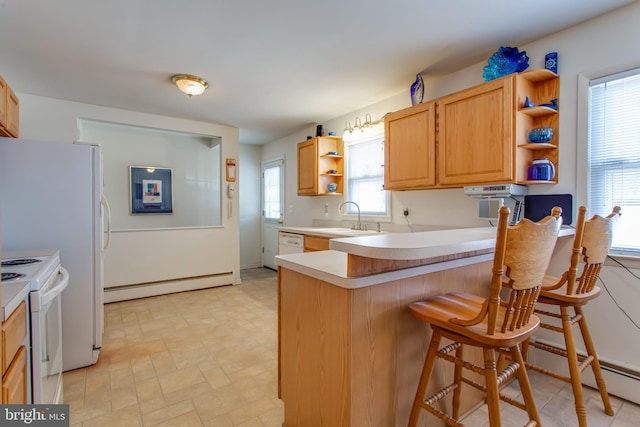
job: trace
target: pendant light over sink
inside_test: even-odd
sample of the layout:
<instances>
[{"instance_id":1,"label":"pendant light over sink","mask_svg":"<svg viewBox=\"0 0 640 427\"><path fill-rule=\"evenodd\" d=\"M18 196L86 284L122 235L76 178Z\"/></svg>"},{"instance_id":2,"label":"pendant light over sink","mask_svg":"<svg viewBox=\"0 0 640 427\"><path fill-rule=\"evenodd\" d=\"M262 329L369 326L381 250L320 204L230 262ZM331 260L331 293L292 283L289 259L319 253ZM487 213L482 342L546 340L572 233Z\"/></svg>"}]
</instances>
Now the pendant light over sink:
<instances>
[{"instance_id":1,"label":"pendant light over sink","mask_svg":"<svg viewBox=\"0 0 640 427\"><path fill-rule=\"evenodd\" d=\"M207 89L208 85L207 81L199 77L193 75L187 74L178 74L171 77L172 82L177 86L179 90L191 97L195 95L201 95Z\"/></svg>"}]
</instances>

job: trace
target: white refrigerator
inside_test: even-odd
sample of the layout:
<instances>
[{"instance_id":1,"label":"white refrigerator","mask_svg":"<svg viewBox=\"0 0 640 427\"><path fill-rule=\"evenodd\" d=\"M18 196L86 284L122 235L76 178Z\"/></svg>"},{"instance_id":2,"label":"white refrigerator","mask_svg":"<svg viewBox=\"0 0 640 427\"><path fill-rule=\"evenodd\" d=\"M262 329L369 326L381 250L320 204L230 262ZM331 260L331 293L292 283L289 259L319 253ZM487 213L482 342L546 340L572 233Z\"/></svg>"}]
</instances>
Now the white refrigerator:
<instances>
[{"instance_id":1,"label":"white refrigerator","mask_svg":"<svg viewBox=\"0 0 640 427\"><path fill-rule=\"evenodd\" d=\"M102 163L100 147L95 145L21 140L0 137L0 227L2 251L21 250L25 251L52 248L59 248L61 265L69 272L70 281L68 287L62 295L62 340L63 370L67 371L96 363L102 343L103 323L103 268L104 234L103 219L107 214L103 201Z\"/></svg>"}]
</instances>

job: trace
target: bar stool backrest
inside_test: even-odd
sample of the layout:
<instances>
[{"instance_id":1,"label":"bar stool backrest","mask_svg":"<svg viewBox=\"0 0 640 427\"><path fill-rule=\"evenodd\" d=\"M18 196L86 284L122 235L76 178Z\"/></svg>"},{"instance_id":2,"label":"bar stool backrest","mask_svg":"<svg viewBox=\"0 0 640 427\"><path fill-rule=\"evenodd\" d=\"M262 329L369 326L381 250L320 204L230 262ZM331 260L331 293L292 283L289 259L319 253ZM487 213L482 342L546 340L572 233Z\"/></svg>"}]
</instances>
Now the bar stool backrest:
<instances>
[{"instance_id":1,"label":"bar stool backrest","mask_svg":"<svg viewBox=\"0 0 640 427\"><path fill-rule=\"evenodd\" d=\"M585 222L586 208L582 205L579 209L578 226L574 243L574 253L572 257L567 279L567 295L588 293L593 290L597 282L602 267L607 257L612 241L614 230L620 216L620 207L614 207L612 213L605 217L595 215ZM582 253L584 265L580 276L576 277L575 271L577 271L579 259L578 253ZM581 231L580 222L581 216L584 224Z\"/></svg>"},{"instance_id":2,"label":"bar stool backrest","mask_svg":"<svg viewBox=\"0 0 640 427\"><path fill-rule=\"evenodd\" d=\"M508 208L504 207L500 210L492 277L491 294L488 300L488 316L487 335L494 335L497 326L501 332L517 330L530 321L540 290L543 279L551 258L562 221L560 208L554 207L550 216L544 218L537 223L524 219L514 226L508 226ZM508 299L500 300L500 294L503 283L510 289ZM501 308L506 311L501 325L496 325L498 317L498 312Z\"/></svg>"}]
</instances>

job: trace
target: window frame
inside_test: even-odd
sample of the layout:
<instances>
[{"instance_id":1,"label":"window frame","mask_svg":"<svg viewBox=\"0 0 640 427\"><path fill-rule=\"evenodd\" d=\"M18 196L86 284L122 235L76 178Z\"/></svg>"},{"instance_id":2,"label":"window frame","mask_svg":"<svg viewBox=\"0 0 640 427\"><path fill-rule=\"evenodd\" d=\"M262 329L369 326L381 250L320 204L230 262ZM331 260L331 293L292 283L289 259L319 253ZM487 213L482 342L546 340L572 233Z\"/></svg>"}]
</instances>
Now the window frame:
<instances>
[{"instance_id":1,"label":"window frame","mask_svg":"<svg viewBox=\"0 0 640 427\"><path fill-rule=\"evenodd\" d=\"M614 80L618 78L623 78L625 74L632 73L635 69L635 74L640 74L640 63L634 66L626 67L614 67L596 72L578 74L577 97L576 162L576 202L574 208L575 211L579 205L583 205L589 207L589 203L591 196L589 193L590 167L590 119L591 105L590 88L593 83L598 81L607 79ZM633 259L640 260L640 251L633 248L622 248L612 247L610 254L621 258ZM585 165L585 167L580 167L580 165ZM622 213L624 216L624 208Z\"/></svg>"},{"instance_id":2,"label":"window frame","mask_svg":"<svg viewBox=\"0 0 640 427\"><path fill-rule=\"evenodd\" d=\"M384 125L382 121L374 124L373 128L366 130L360 135L360 130L354 130L348 134L346 131L343 137L345 156L345 181L343 194L344 196L344 201L353 201L359 204L357 200L352 200L349 193L351 174L349 166L351 155L351 146L362 143L370 142L374 140L378 140L384 150ZM389 191L384 191L382 187L380 191L384 192L386 213L381 215L361 213L360 217L361 221L390 223L392 221L391 212L391 196ZM357 210L351 203L345 206L344 211L341 215L343 219L353 221L357 220L358 215ZM384 183L384 152L382 151L381 171L381 176Z\"/></svg>"}]
</instances>

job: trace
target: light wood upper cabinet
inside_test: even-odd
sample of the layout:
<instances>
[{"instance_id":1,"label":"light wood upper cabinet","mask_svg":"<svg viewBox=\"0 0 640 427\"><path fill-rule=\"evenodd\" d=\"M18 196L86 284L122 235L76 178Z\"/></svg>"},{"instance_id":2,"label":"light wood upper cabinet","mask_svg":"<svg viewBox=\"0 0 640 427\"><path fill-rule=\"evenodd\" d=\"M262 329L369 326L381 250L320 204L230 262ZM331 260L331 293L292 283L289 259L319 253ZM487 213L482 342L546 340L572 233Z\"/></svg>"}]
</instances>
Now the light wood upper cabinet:
<instances>
[{"instance_id":1,"label":"light wood upper cabinet","mask_svg":"<svg viewBox=\"0 0 640 427\"><path fill-rule=\"evenodd\" d=\"M435 138L435 102L428 102L385 115L385 146L384 186L385 190L408 190L429 188L436 185L435 155L436 151Z\"/></svg>"},{"instance_id":2,"label":"light wood upper cabinet","mask_svg":"<svg viewBox=\"0 0 640 427\"><path fill-rule=\"evenodd\" d=\"M559 76L550 71L543 69L513 74L412 107L385 115L385 190L411 190L433 188L448 188L495 183L545 184L558 183L559 109L541 106L559 98ZM555 165L556 175L551 181L529 181L526 173L533 159L547 158ZM547 126L553 128L553 139L547 143L530 143L527 137L533 128ZM536 106L532 108L523 108L527 96Z\"/></svg>"},{"instance_id":3,"label":"light wood upper cabinet","mask_svg":"<svg viewBox=\"0 0 640 427\"><path fill-rule=\"evenodd\" d=\"M298 195L339 195L343 193L344 164L343 152L343 142L340 137L330 136L322 136L312 138L298 144ZM328 186L331 182L337 186L336 191L330 193Z\"/></svg>"},{"instance_id":4,"label":"light wood upper cabinet","mask_svg":"<svg viewBox=\"0 0 640 427\"><path fill-rule=\"evenodd\" d=\"M442 186L460 186L481 183L514 182L515 176L513 133L514 129L513 97L514 79L510 76L496 80L443 97L438 100L438 161L439 168L438 181Z\"/></svg>"},{"instance_id":5,"label":"light wood upper cabinet","mask_svg":"<svg viewBox=\"0 0 640 427\"><path fill-rule=\"evenodd\" d=\"M19 137L19 100L13 91L2 77L0 75L0 136Z\"/></svg>"},{"instance_id":6,"label":"light wood upper cabinet","mask_svg":"<svg viewBox=\"0 0 640 427\"><path fill-rule=\"evenodd\" d=\"M5 80L0 75L0 129L4 129L6 128L7 122L7 104L8 86ZM0 130L0 134L2 131Z\"/></svg>"}]
</instances>

